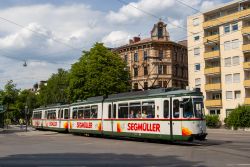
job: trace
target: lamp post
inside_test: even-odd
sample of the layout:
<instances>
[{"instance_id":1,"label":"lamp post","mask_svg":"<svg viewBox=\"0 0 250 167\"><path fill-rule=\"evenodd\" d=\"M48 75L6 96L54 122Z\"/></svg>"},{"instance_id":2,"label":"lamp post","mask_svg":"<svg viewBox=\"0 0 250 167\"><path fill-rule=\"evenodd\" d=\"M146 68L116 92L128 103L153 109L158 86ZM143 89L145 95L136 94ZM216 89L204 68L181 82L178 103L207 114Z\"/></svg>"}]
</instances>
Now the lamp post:
<instances>
[{"instance_id":1,"label":"lamp post","mask_svg":"<svg viewBox=\"0 0 250 167\"><path fill-rule=\"evenodd\" d=\"M28 107L29 106L25 105L25 119L26 125L26 129L25 129L27 133L28 120L27 119L28 110Z\"/></svg>"}]
</instances>

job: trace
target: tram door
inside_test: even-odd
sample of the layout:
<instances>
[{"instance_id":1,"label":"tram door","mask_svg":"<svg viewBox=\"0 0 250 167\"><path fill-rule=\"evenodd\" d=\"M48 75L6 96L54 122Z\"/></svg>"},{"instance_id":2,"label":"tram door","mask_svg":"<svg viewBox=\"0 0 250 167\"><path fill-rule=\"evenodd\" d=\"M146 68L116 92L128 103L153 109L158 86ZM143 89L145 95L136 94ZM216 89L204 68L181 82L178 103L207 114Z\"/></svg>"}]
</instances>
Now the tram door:
<instances>
[{"instance_id":1,"label":"tram door","mask_svg":"<svg viewBox=\"0 0 250 167\"><path fill-rule=\"evenodd\" d=\"M181 98L179 97L174 97L169 99L171 99L171 110L172 110L170 114L170 129L172 136L171 134L173 141L177 137L182 135L182 122L180 118L181 118L181 113L182 113L180 108Z\"/></svg>"}]
</instances>

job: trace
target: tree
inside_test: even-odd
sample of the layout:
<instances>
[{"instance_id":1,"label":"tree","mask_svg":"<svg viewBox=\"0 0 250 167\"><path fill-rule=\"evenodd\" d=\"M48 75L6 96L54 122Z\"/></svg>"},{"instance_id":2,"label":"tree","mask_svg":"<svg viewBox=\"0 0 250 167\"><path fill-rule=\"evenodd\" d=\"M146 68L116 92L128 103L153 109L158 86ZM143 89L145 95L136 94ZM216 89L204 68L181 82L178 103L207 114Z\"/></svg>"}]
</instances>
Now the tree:
<instances>
[{"instance_id":1,"label":"tree","mask_svg":"<svg viewBox=\"0 0 250 167\"><path fill-rule=\"evenodd\" d=\"M37 97L35 93L30 91L31 90L24 90L20 92L18 96L17 100L15 104L16 109L18 112L18 114L16 114L16 118L21 118L25 119L25 106L29 107L28 108L28 113L26 113L29 121L30 118L33 110L34 109L38 107L39 107L37 100Z\"/></svg>"},{"instance_id":2,"label":"tree","mask_svg":"<svg viewBox=\"0 0 250 167\"><path fill-rule=\"evenodd\" d=\"M2 104L6 106L6 112L5 117L8 119L10 119L14 120L15 118L15 108L14 104L17 99L19 91L20 90L16 88L16 83L15 85L11 79L10 82L9 80L5 86L4 85L4 89L5 90L1 91L1 94ZM9 120L7 121L10 122Z\"/></svg>"},{"instance_id":3,"label":"tree","mask_svg":"<svg viewBox=\"0 0 250 167\"><path fill-rule=\"evenodd\" d=\"M52 74L52 75L49 79L46 85L41 86L41 90L39 92L39 101L41 105L46 105L56 103L64 103L69 102L67 94L68 87L69 85L68 72L63 69L58 69L58 71L56 74Z\"/></svg>"},{"instance_id":4,"label":"tree","mask_svg":"<svg viewBox=\"0 0 250 167\"><path fill-rule=\"evenodd\" d=\"M121 59L119 55L109 50L100 43L96 43L92 49L89 52L85 51L79 61L72 65L70 73L70 77L69 94L72 98L72 100L85 99L89 97L105 95L114 93L118 93L128 91L130 88L129 80L130 78L129 73L126 69L126 63Z\"/></svg>"}]
</instances>

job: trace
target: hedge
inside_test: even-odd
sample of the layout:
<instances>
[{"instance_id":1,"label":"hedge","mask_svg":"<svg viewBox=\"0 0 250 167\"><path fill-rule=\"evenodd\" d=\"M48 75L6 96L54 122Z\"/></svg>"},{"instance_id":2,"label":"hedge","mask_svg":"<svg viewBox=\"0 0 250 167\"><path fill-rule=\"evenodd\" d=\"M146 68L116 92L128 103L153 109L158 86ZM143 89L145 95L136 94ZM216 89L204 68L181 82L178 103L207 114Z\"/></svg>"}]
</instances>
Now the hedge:
<instances>
[{"instance_id":1,"label":"hedge","mask_svg":"<svg viewBox=\"0 0 250 167\"><path fill-rule=\"evenodd\" d=\"M212 128L219 128L221 125L221 123L218 115L207 115L205 116L206 122L207 127Z\"/></svg>"},{"instance_id":2,"label":"hedge","mask_svg":"<svg viewBox=\"0 0 250 167\"><path fill-rule=\"evenodd\" d=\"M250 106L242 105L240 106L239 106L230 113L228 117L225 121L225 122L228 127L232 127L236 129L239 128L249 128L250 126Z\"/></svg>"}]
</instances>

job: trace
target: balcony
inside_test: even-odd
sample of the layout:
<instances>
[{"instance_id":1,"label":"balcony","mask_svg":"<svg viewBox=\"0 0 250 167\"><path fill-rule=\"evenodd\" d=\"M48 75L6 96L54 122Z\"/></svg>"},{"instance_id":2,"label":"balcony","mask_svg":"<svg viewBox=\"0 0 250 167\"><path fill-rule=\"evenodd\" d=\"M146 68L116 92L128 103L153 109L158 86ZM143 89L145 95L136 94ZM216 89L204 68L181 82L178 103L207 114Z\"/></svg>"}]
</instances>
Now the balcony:
<instances>
[{"instance_id":1,"label":"balcony","mask_svg":"<svg viewBox=\"0 0 250 167\"><path fill-rule=\"evenodd\" d=\"M242 48L243 52L250 52L250 44L245 44L241 46L243 47Z\"/></svg>"},{"instance_id":2,"label":"balcony","mask_svg":"<svg viewBox=\"0 0 250 167\"><path fill-rule=\"evenodd\" d=\"M214 51L206 52L204 54L204 59L210 59L215 58L220 56L220 51L218 50Z\"/></svg>"},{"instance_id":3,"label":"balcony","mask_svg":"<svg viewBox=\"0 0 250 167\"><path fill-rule=\"evenodd\" d=\"M216 91L221 90L221 83L214 83L212 84L206 84L205 87L205 91Z\"/></svg>"},{"instance_id":4,"label":"balcony","mask_svg":"<svg viewBox=\"0 0 250 167\"><path fill-rule=\"evenodd\" d=\"M217 35L213 35L205 37L204 36L204 41L205 43L211 41L219 41L219 34L215 34Z\"/></svg>"},{"instance_id":5,"label":"balcony","mask_svg":"<svg viewBox=\"0 0 250 167\"><path fill-rule=\"evenodd\" d=\"M249 15L250 11L250 9L246 9L246 10L239 11L235 13L234 13L224 16L214 19L207 21L203 23L203 28L205 29L209 27L217 26L222 24L225 23L229 22L234 21L242 17Z\"/></svg>"},{"instance_id":6,"label":"balcony","mask_svg":"<svg viewBox=\"0 0 250 167\"><path fill-rule=\"evenodd\" d=\"M216 107L222 107L222 100L220 99L216 100L207 100L205 101L205 105L207 108Z\"/></svg>"},{"instance_id":7,"label":"balcony","mask_svg":"<svg viewBox=\"0 0 250 167\"><path fill-rule=\"evenodd\" d=\"M244 83L244 87L250 87L250 80L245 80Z\"/></svg>"},{"instance_id":8,"label":"balcony","mask_svg":"<svg viewBox=\"0 0 250 167\"><path fill-rule=\"evenodd\" d=\"M244 62L243 64L243 68L246 69L250 69L250 62Z\"/></svg>"},{"instance_id":9,"label":"balcony","mask_svg":"<svg viewBox=\"0 0 250 167\"><path fill-rule=\"evenodd\" d=\"M243 27L242 30L241 30L243 35L248 34L250 34L250 26L246 26L248 27Z\"/></svg>"},{"instance_id":10,"label":"balcony","mask_svg":"<svg viewBox=\"0 0 250 167\"><path fill-rule=\"evenodd\" d=\"M205 72L204 70L205 75L213 75L220 74L221 70L220 71L220 67L214 67L210 68L205 68Z\"/></svg>"},{"instance_id":11,"label":"balcony","mask_svg":"<svg viewBox=\"0 0 250 167\"><path fill-rule=\"evenodd\" d=\"M244 104L245 103L246 105L250 105L250 98L245 98Z\"/></svg>"}]
</instances>

